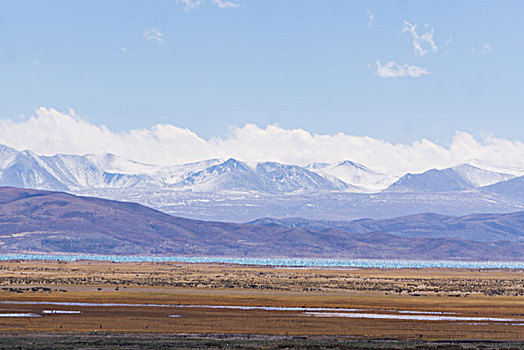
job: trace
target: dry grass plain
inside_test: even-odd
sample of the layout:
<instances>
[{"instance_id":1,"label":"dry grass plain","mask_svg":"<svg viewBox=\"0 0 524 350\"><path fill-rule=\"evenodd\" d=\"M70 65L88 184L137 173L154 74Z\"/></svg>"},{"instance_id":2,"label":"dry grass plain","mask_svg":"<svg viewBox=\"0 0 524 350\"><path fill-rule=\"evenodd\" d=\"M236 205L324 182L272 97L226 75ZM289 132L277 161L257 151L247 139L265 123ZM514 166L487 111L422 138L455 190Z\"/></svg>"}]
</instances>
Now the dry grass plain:
<instances>
[{"instance_id":1,"label":"dry grass plain","mask_svg":"<svg viewBox=\"0 0 524 350\"><path fill-rule=\"evenodd\" d=\"M266 335L295 337L336 336L346 339L499 340L524 341L524 322L450 321L407 320L375 318L315 317L299 309L290 311L234 308L226 309L204 307L211 305L295 307L300 308L339 308L362 309L357 313L383 315L429 315L441 313L463 317L483 317L524 320L524 270L418 269L301 269L230 265L226 264L138 263L27 261L0 261L0 313L33 313L43 316L32 318L0 317L0 327L6 334L67 333L202 334L241 334L245 336ZM67 305L1 303L6 301L150 304L164 304L172 307ZM43 310L82 311L77 314L45 314ZM192 304L196 307L179 307Z\"/></svg>"}]
</instances>

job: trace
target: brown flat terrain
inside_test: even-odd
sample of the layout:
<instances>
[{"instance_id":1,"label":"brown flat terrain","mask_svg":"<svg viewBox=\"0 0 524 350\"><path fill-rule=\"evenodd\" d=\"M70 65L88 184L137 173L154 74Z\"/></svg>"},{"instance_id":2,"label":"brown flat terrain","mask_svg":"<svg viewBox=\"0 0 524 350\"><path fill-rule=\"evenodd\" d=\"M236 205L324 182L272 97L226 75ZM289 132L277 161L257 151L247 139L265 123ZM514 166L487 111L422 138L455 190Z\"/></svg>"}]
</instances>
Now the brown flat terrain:
<instances>
[{"instance_id":1,"label":"brown flat terrain","mask_svg":"<svg viewBox=\"0 0 524 350\"><path fill-rule=\"evenodd\" d=\"M30 313L42 316L29 318L0 317L0 328L9 333L32 333L36 332L59 333L77 332L104 333L164 333L269 335L290 336L343 336L347 339L411 339L440 340L459 339L524 340L524 270L410 269L303 269L259 267L217 264L76 262L10 261L0 263L0 313ZM30 302L60 303L65 302L143 304L160 304L164 306L126 305L86 305L34 304ZM290 307L299 308L291 310L268 309L212 308L219 305L233 306ZM416 317L458 317L462 319L421 320ZM81 311L73 314L44 313L44 310ZM311 310L306 308L326 308L335 310ZM6 301L17 301L25 303L2 303ZM339 309L357 309L346 312Z\"/></svg>"}]
</instances>

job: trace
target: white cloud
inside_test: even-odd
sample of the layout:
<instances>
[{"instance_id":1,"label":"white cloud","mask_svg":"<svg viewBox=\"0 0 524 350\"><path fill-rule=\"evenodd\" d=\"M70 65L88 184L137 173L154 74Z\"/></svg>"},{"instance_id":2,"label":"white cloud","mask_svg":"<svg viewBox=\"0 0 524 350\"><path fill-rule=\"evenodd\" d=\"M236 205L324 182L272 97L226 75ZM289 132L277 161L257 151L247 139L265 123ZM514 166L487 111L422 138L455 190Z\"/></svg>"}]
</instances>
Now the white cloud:
<instances>
[{"instance_id":1,"label":"white cloud","mask_svg":"<svg viewBox=\"0 0 524 350\"><path fill-rule=\"evenodd\" d=\"M450 45L454 43L454 39L455 38L451 37L449 39L445 41L443 46L442 46L444 50L444 54L446 55L450 54L449 53L448 49Z\"/></svg>"},{"instance_id":2,"label":"white cloud","mask_svg":"<svg viewBox=\"0 0 524 350\"><path fill-rule=\"evenodd\" d=\"M377 59L376 63L377 67L375 74L382 78L410 77L420 77L424 75L432 74L424 68L418 66L405 64L400 65L392 61L388 62L383 65Z\"/></svg>"},{"instance_id":3,"label":"white cloud","mask_svg":"<svg viewBox=\"0 0 524 350\"><path fill-rule=\"evenodd\" d=\"M484 55L488 55L492 53L493 51L490 45L486 43L482 45L482 52Z\"/></svg>"},{"instance_id":4,"label":"white cloud","mask_svg":"<svg viewBox=\"0 0 524 350\"><path fill-rule=\"evenodd\" d=\"M120 51L124 53L127 53L128 49L127 51L127 48L118 44L115 44L115 48Z\"/></svg>"},{"instance_id":5,"label":"white cloud","mask_svg":"<svg viewBox=\"0 0 524 350\"><path fill-rule=\"evenodd\" d=\"M184 6L184 10L187 11L196 10L200 6L201 2L200 0L177 0L178 3L182 3Z\"/></svg>"},{"instance_id":6,"label":"white cloud","mask_svg":"<svg viewBox=\"0 0 524 350\"><path fill-rule=\"evenodd\" d=\"M490 44L486 43L480 46L480 48L473 45L471 47L471 52L480 55L486 55L484 56L490 55L493 51L493 50Z\"/></svg>"},{"instance_id":7,"label":"white cloud","mask_svg":"<svg viewBox=\"0 0 524 350\"><path fill-rule=\"evenodd\" d=\"M142 35L146 40L154 42L160 45L164 45L165 41L163 37L164 34L157 29L155 28L151 28L153 29L146 29L142 34Z\"/></svg>"},{"instance_id":8,"label":"white cloud","mask_svg":"<svg viewBox=\"0 0 524 350\"><path fill-rule=\"evenodd\" d=\"M341 133L331 135L313 134L301 129L284 129L274 124L263 128L250 124L241 127L232 127L229 135L206 140L191 131L168 124L158 124L149 129L136 129L123 132L115 132L102 125L95 125L75 115L74 111L63 113L53 109L41 107L29 119L13 120L0 119L0 143L21 150L29 149L39 154L50 155L58 153L80 154L109 152L141 162L164 165L186 163L205 159L233 157L244 161L260 161L264 160L303 165L314 161L333 162L348 159L361 163L376 170L401 175L407 172L421 172L435 167L442 168L466 162L472 159L494 166L524 168L524 143L487 136L478 140L468 133L456 132L449 147L424 139L408 144L395 144L365 136L354 136Z\"/></svg>"},{"instance_id":9,"label":"white cloud","mask_svg":"<svg viewBox=\"0 0 524 350\"><path fill-rule=\"evenodd\" d=\"M228 1L216 0L212 0L213 3L218 7L222 9L236 8L241 7L241 5L237 3L235 3Z\"/></svg>"},{"instance_id":10,"label":"white cloud","mask_svg":"<svg viewBox=\"0 0 524 350\"><path fill-rule=\"evenodd\" d=\"M371 13L368 9L367 13L368 23L368 27L370 28L374 25L375 21L375 17L373 13Z\"/></svg>"},{"instance_id":11,"label":"white cloud","mask_svg":"<svg viewBox=\"0 0 524 350\"><path fill-rule=\"evenodd\" d=\"M422 34L417 33L417 24L412 25L412 24L405 20L404 21L404 26L402 29L402 33L410 33L415 53L420 56L425 56L430 50L433 52L437 52L438 48L435 43L434 38L434 29L425 23L424 27L428 30Z\"/></svg>"},{"instance_id":12,"label":"white cloud","mask_svg":"<svg viewBox=\"0 0 524 350\"><path fill-rule=\"evenodd\" d=\"M40 67L41 65L41 63L37 60L33 60L32 63L36 66Z\"/></svg>"}]
</instances>

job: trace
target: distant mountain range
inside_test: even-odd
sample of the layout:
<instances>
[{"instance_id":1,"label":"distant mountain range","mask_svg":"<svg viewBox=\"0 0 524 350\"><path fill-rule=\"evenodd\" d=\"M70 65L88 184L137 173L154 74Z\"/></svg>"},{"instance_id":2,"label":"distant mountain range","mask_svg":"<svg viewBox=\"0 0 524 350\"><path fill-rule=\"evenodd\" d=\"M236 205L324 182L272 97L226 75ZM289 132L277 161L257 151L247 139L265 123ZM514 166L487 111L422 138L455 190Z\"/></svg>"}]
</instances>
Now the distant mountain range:
<instances>
[{"instance_id":1,"label":"distant mountain range","mask_svg":"<svg viewBox=\"0 0 524 350\"><path fill-rule=\"evenodd\" d=\"M80 197L65 193L6 187L1 187L0 192L0 253L77 253L92 254L226 256L239 257L304 257L327 258L424 259L524 261L524 212L502 215L477 215L455 218L426 214L383 220L362 220L350 222L316 221L300 219L279 220L265 219L245 224L193 220L171 216L138 204L87 197Z\"/></svg>"},{"instance_id":2,"label":"distant mountain range","mask_svg":"<svg viewBox=\"0 0 524 350\"><path fill-rule=\"evenodd\" d=\"M524 242L524 212L502 214L475 214L459 217L441 215L430 213L417 214L401 217L377 220L369 219L362 219L350 221L309 220L300 218L279 219L265 218L253 221L248 224L270 227L279 227L312 229L319 230L332 229L361 234L375 232L382 232L392 234L399 237L412 238L426 237L435 238L457 238L474 241L488 242L497 241L519 241Z\"/></svg>"},{"instance_id":3,"label":"distant mountain range","mask_svg":"<svg viewBox=\"0 0 524 350\"><path fill-rule=\"evenodd\" d=\"M299 191L340 191L356 193L375 193L383 190L408 192L429 191L433 192L466 190L512 179L516 175L486 170L467 164L441 170L433 169L421 174L407 174L399 178L393 175L379 173L360 164L349 161L344 161L334 164L316 163L303 167L272 162L263 162L252 164L233 159L223 161L215 159L189 164L169 166L158 166L139 163L110 154L81 156L71 155L40 156L30 151L20 152L6 146L0 145L0 185L52 190L67 190L71 191L106 188L166 188L204 192L239 191L254 191L268 193L279 193Z\"/></svg>"},{"instance_id":4,"label":"distant mountain range","mask_svg":"<svg viewBox=\"0 0 524 350\"><path fill-rule=\"evenodd\" d=\"M524 171L519 169L501 169L488 166L482 168L469 163L441 170L433 169L420 174L406 174L400 177L390 174L384 174L350 161L343 161L334 164L314 163L303 167L272 162L248 163L233 159L223 160L213 159L184 165L160 166L139 163L110 154L81 156L73 155L40 156L29 151L22 152L0 145L0 185L68 192L111 199L137 202L171 214L194 218L242 222L268 216L280 218L294 216L318 219L351 219L367 217L382 218L427 212L456 216L474 213L499 213L524 210Z\"/></svg>"},{"instance_id":5,"label":"distant mountain range","mask_svg":"<svg viewBox=\"0 0 524 350\"><path fill-rule=\"evenodd\" d=\"M156 166L139 163L110 154L77 156L71 155L39 156L29 151L20 152L5 146L0 146L0 185L52 190L61 190L74 191L90 189L115 188L156 189L164 188L202 192L239 191L255 191L267 193L277 193L299 191L333 190L338 191L364 191L359 186L355 186L328 175L324 176L319 173L294 165L287 165L271 162L249 164L233 159L222 161L215 159L189 164L170 166Z\"/></svg>"}]
</instances>

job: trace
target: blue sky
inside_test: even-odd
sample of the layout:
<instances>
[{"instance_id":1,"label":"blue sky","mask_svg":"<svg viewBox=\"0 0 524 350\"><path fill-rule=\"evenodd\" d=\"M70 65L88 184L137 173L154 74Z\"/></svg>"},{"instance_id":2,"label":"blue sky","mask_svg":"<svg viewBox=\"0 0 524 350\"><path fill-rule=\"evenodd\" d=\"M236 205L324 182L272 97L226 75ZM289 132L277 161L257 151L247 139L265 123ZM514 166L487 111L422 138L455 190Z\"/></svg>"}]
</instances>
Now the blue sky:
<instances>
[{"instance_id":1,"label":"blue sky","mask_svg":"<svg viewBox=\"0 0 524 350\"><path fill-rule=\"evenodd\" d=\"M408 143L424 138L448 145L457 129L478 136L488 134L512 140L523 140L524 70L520 65L524 60L524 3L519 1L318 1L230 0L239 7L220 8L226 1L203 0L193 9L187 1L20 1L0 2L0 119L17 120L31 116L38 107L54 108L62 112L72 107L79 116L96 125L103 124L115 132L151 127L159 123L167 123L191 130L205 139L226 135L230 127L253 123L263 128L276 123L284 129L301 128L312 133L368 136L390 142ZM418 41L423 51L414 49Z\"/></svg>"}]
</instances>

